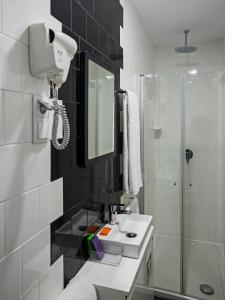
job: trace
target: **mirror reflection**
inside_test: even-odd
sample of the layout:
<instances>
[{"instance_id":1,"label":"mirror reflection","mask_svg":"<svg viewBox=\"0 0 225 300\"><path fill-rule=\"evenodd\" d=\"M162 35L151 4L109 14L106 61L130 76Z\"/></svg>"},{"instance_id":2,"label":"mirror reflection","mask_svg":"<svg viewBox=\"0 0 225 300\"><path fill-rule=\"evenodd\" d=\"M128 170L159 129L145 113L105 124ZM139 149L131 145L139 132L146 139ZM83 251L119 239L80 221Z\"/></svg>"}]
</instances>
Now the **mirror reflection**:
<instances>
[{"instance_id":1,"label":"mirror reflection","mask_svg":"<svg viewBox=\"0 0 225 300\"><path fill-rule=\"evenodd\" d=\"M92 61L89 59L88 66L89 79L88 86L88 159L92 159L101 156L114 152L114 79L115 81L114 74Z\"/></svg>"}]
</instances>

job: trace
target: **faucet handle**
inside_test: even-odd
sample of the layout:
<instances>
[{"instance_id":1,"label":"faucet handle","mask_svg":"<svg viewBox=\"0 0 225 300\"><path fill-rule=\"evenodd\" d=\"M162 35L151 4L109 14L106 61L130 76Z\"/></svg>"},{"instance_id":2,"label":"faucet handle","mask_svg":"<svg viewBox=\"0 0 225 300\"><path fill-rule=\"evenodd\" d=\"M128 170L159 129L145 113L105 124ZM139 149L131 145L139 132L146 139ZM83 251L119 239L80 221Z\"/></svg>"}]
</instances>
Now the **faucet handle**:
<instances>
[{"instance_id":1,"label":"faucet handle","mask_svg":"<svg viewBox=\"0 0 225 300\"><path fill-rule=\"evenodd\" d=\"M115 224L116 222L116 216L117 212L121 210L121 208L125 206L125 204L121 204L111 203L113 204L109 204L109 220L111 224Z\"/></svg>"}]
</instances>

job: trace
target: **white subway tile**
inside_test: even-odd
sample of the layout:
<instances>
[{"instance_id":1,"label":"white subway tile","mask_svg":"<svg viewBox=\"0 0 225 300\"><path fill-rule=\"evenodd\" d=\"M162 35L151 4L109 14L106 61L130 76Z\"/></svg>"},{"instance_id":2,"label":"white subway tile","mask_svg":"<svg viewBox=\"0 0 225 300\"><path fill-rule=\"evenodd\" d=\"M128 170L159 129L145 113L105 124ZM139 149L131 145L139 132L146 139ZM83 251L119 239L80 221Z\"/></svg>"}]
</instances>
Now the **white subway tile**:
<instances>
[{"instance_id":1,"label":"white subway tile","mask_svg":"<svg viewBox=\"0 0 225 300\"><path fill-rule=\"evenodd\" d=\"M36 3L34 1L26 0L17 1L11 0L2 0L2 9L3 7L2 16L2 27L3 33L7 34L17 40L24 41L22 42L28 43L28 28L30 24L37 22L37 17L38 11Z\"/></svg>"},{"instance_id":2,"label":"white subway tile","mask_svg":"<svg viewBox=\"0 0 225 300\"><path fill-rule=\"evenodd\" d=\"M4 204L0 204L0 258L2 258L4 256L5 252L5 204L3 203Z\"/></svg>"},{"instance_id":3,"label":"white subway tile","mask_svg":"<svg viewBox=\"0 0 225 300\"><path fill-rule=\"evenodd\" d=\"M19 194L21 190L21 156L22 158L21 151L21 146L19 145L12 145L8 146L4 146L0 147L0 202L13 197Z\"/></svg>"},{"instance_id":4,"label":"white subway tile","mask_svg":"<svg viewBox=\"0 0 225 300\"><path fill-rule=\"evenodd\" d=\"M27 242L22 248L22 294L24 294L40 277L43 273L47 271L50 265L50 227L47 228Z\"/></svg>"},{"instance_id":5,"label":"white subway tile","mask_svg":"<svg viewBox=\"0 0 225 300\"><path fill-rule=\"evenodd\" d=\"M32 143L22 144L23 162L23 192L39 186L46 183L50 181L50 143L30 144Z\"/></svg>"},{"instance_id":6,"label":"white subway tile","mask_svg":"<svg viewBox=\"0 0 225 300\"><path fill-rule=\"evenodd\" d=\"M39 300L39 283L35 284L21 299L22 300Z\"/></svg>"},{"instance_id":7,"label":"white subway tile","mask_svg":"<svg viewBox=\"0 0 225 300\"><path fill-rule=\"evenodd\" d=\"M40 300L54 300L59 296L63 289L63 257L60 257L49 269L41 278L40 281Z\"/></svg>"},{"instance_id":8,"label":"white subway tile","mask_svg":"<svg viewBox=\"0 0 225 300\"><path fill-rule=\"evenodd\" d=\"M0 34L2 31L2 0L0 0Z\"/></svg>"},{"instance_id":9,"label":"white subway tile","mask_svg":"<svg viewBox=\"0 0 225 300\"><path fill-rule=\"evenodd\" d=\"M63 214L63 179L61 178L48 184L40 188L40 228L43 228L59 217Z\"/></svg>"},{"instance_id":10,"label":"white subway tile","mask_svg":"<svg viewBox=\"0 0 225 300\"><path fill-rule=\"evenodd\" d=\"M29 57L28 47L26 46L22 46L24 47L23 54L24 54L22 58L21 59L21 91L27 93L35 94L39 94L48 96L49 94L49 86L46 80L39 79L33 76L32 75L30 70Z\"/></svg>"},{"instance_id":11,"label":"white subway tile","mask_svg":"<svg viewBox=\"0 0 225 300\"><path fill-rule=\"evenodd\" d=\"M20 287L21 265L21 250L19 249L14 252L0 261L0 299L3 300L19 300L20 298Z\"/></svg>"},{"instance_id":12,"label":"white subway tile","mask_svg":"<svg viewBox=\"0 0 225 300\"><path fill-rule=\"evenodd\" d=\"M23 50L25 46L23 46L7 36L0 34L0 44L1 46L0 65L1 74L0 79L0 88L4 89L15 90L21 90L21 61L24 55L24 54Z\"/></svg>"},{"instance_id":13,"label":"white subway tile","mask_svg":"<svg viewBox=\"0 0 225 300\"><path fill-rule=\"evenodd\" d=\"M28 46L22 44L18 42L12 38L3 34L0 34L1 55L0 56L0 68L1 72L0 83L0 89L4 89L8 90L19 91L27 93L36 93L44 95L49 95L49 90L48 85L46 80L39 79L32 76L30 71L29 60Z\"/></svg>"},{"instance_id":14,"label":"white subway tile","mask_svg":"<svg viewBox=\"0 0 225 300\"><path fill-rule=\"evenodd\" d=\"M18 1L10 0L2 0L3 4L2 29L3 32L17 40L19 40L24 43L28 45L28 29L30 25L36 23L41 22L45 22L49 27L53 29L60 30L61 28L61 23L51 16L50 11L50 1L42 0L22 0ZM20 12L18 15L18 11Z\"/></svg>"},{"instance_id":15,"label":"white subway tile","mask_svg":"<svg viewBox=\"0 0 225 300\"><path fill-rule=\"evenodd\" d=\"M6 205L6 252L9 253L20 245L28 239L33 235L38 232L39 226L39 193L38 189L31 191L11 200L8 200L5 205Z\"/></svg>"},{"instance_id":16,"label":"white subway tile","mask_svg":"<svg viewBox=\"0 0 225 300\"><path fill-rule=\"evenodd\" d=\"M1 90L0 92L0 145L3 145L4 143L4 94Z\"/></svg>"},{"instance_id":17,"label":"white subway tile","mask_svg":"<svg viewBox=\"0 0 225 300\"><path fill-rule=\"evenodd\" d=\"M5 144L19 143L28 142L32 142L32 96L24 94L11 92L5 92L4 112L5 118Z\"/></svg>"}]
</instances>

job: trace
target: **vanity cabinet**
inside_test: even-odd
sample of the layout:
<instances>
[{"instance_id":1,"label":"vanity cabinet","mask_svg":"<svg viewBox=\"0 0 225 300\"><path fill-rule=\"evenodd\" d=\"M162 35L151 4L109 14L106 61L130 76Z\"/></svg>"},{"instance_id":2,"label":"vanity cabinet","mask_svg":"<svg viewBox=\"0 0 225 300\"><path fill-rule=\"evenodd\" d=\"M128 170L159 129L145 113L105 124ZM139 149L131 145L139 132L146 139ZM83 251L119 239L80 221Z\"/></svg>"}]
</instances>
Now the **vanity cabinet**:
<instances>
[{"instance_id":1,"label":"vanity cabinet","mask_svg":"<svg viewBox=\"0 0 225 300\"><path fill-rule=\"evenodd\" d=\"M146 271L143 266L147 262L149 258L149 254L152 248L152 240L154 228L155 227L151 226L146 237L144 242L140 253L139 258L135 259L136 258L123 257L119 265L117 266L111 266L91 261L87 261L81 269L77 275L78 276L84 277L95 286L98 296L98 300L131 300L135 289L136 284L139 284L145 277Z\"/></svg>"}]
</instances>

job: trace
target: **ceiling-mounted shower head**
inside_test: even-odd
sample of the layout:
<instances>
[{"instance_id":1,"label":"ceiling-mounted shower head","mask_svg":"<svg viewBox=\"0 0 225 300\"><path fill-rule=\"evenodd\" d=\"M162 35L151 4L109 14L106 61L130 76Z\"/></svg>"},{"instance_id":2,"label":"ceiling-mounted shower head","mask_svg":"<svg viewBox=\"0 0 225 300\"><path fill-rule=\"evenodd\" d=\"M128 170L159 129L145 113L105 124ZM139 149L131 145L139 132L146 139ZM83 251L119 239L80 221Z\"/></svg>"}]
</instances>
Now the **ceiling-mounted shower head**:
<instances>
[{"instance_id":1,"label":"ceiling-mounted shower head","mask_svg":"<svg viewBox=\"0 0 225 300\"><path fill-rule=\"evenodd\" d=\"M181 53L186 54L192 53L196 51L197 51L197 47L192 46L188 46L188 35L190 31L190 30L187 29L183 31L185 35L185 45L180 47L175 48L175 50L177 53Z\"/></svg>"}]
</instances>

